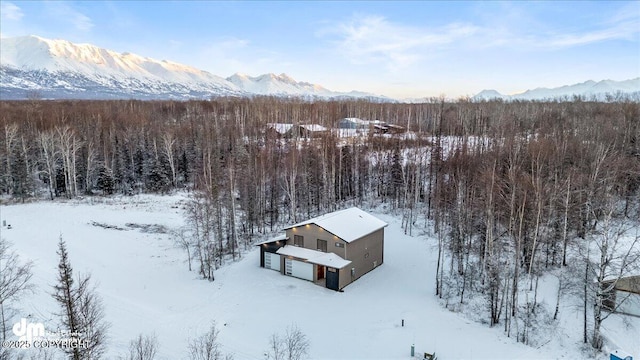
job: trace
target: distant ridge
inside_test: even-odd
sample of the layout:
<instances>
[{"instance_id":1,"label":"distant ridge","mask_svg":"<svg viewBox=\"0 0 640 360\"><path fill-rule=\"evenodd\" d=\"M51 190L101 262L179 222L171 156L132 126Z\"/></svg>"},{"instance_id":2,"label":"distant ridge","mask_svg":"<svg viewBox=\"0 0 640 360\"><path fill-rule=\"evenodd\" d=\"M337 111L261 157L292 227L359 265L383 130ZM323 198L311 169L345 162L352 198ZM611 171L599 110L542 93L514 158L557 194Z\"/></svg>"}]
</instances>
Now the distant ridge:
<instances>
[{"instance_id":1,"label":"distant ridge","mask_svg":"<svg viewBox=\"0 0 640 360\"><path fill-rule=\"evenodd\" d=\"M489 100L493 99L512 100L536 100L571 99L576 96L586 99L594 99L602 101L619 97L625 97L636 101L640 100L640 77L633 79L621 81L606 80L598 81L589 80L581 83L553 88L538 88L512 95L504 95L495 90L484 90L472 97L473 100Z\"/></svg>"},{"instance_id":2,"label":"distant ridge","mask_svg":"<svg viewBox=\"0 0 640 360\"><path fill-rule=\"evenodd\" d=\"M389 98L359 91L343 92L332 91L320 85L297 81L286 74L266 74L255 77L238 73L226 78L186 65L166 60L158 60L126 52L122 53L87 44L78 44L63 40L51 40L36 36L0 38L0 99L25 99L31 97L51 99L206 99L219 96L247 96L264 95L286 97L349 99L362 98L377 101L395 101ZM581 83L553 88L538 88L512 95L504 95L495 90L484 90L471 98L477 101L494 99L515 100L571 99L576 96L603 101L620 98L628 98L640 102L640 77L623 81L604 80L600 81L589 80ZM417 102L421 100L415 99L404 101Z\"/></svg>"}]
</instances>

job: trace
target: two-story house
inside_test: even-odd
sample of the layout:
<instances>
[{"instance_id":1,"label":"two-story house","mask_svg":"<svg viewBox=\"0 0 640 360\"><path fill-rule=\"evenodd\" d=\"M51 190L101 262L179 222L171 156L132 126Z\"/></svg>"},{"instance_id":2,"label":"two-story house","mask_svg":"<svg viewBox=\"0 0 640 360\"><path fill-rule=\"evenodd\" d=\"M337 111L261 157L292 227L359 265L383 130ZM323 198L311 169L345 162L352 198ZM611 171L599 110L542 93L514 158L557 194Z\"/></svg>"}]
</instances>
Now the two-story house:
<instances>
[{"instance_id":1,"label":"two-story house","mask_svg":"<svg viewBox=\"0 0 640 360\"><path fill-rule=\"evenodd\" d=\"M352 207L307 220L285 228L285 235L259 243L261 247L260 266L278 271L283 274L311 281L334 290L341 290L346 286L384 262L384 229L387 225L385 222L356 207Z\"/></svg>"}]
</instances>

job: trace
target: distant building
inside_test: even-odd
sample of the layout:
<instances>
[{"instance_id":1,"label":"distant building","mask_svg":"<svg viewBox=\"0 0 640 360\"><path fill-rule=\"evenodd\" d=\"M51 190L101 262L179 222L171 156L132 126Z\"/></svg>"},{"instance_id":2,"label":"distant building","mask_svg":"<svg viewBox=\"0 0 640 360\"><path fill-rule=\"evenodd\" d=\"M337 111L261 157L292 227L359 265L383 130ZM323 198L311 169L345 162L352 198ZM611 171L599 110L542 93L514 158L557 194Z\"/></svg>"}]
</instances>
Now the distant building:
<instances>
[{"instance_id":1,"label":"distant building","mask_svg":"<svg viewBox=\"0 0 640 360\"><path fill-rule=\"evenodd\" d=\"M261 248L260 259L260 267L275 270L282 274L307 280L333 290L341 290L349 284L382 264L384 260L384 228L388 225L381 220L356 207L352 207L307 220L285 228L285 234L258 244Z\"/></svg>"},{"instance_id":2,"label":"distant building","mask_svg":"<svg viewBox=\"0 0 640 360\"><path fill-rule=\"evenodd\" d=\"M618 349L610 353L610 360L633 360L633 359L632 355L622 350Z\"/></svg>"},{"instance_id":3,"label":"distant building","mask_svg":"<svg viewBox=\"0 0 640 360\"><path fill-rule=\"evenodd\" d=\"M341 129L350 129L369 130L370 125L369 121L364 120L357 118L343 118L338 121L338 128Z\"/></svg>"},{"instance_id":4,"label":"distant building","mask_svg":"<svg viewBox=\"0 0 640 360\"><path fill-rule=\"evenodd\" d=\"M605 281L603 285L608 288L613 284L613 290L607 294L605 301L603 303L604 308L610 311L614 311L618 313L637 316L640 316L640 275L635 275L618 279L614 285L614 280Z\"/></svg>"},{"instance_id":5,"label":"distant building","mask_svg":"<svg viewBox=\"0 0 640 360\"><path fill-rule=\"evenodd\" d=\"M319 124L301 124L279 123L268 123L266 129L267 135L274 136L280 138L289 138L293 137L310 138L316 138L329 133L329 129Z\"/></svg>"},{"instance_id":6,"label":"distant building","mask_svg":"<svg viewBox=\"0 0 640 360\"><path fill-rule=\"evenodd\" d=\"M338 121L338 133L343 136L351 133L353 137L358 134L367 133L371 131L378 134L385 134L389 133L394 134L407 132L405 128L399 125L389 124L379 120L364 120L357 118L343 118Z\"/></svg>"},{"instance_id":7,"label":"distant building","mask_svg":"<svg viewBox=\"0 0 640 360\"><path fill-rule=\"evenodd\" d=\"M296 126L295 130L297 137L308 138L316 138L320 137L329 133L329 129L321 125L317 124L304 124Z\"/></svg>"},{"instance_id":8,"label":"distant building","mask_svg":"<svg viewBox=\"0 0 640 360\"><path fill-rule=\"evenodd\" d=\"M404 133L408 130L405 127L397 125L391 124L387 124L385 125L387 128L387 132L390 133L395 134Z\"/></svg>"},{"instance_id":9,"label":"distant building","mask_svg":"<svg viewBox=\"0 0 640 360\"><path fill-rule=\"evenodd\" d=\"M293 124L283 123L268 123L266 129L267 135L286 138L287 137L291 137L292 135Z\"/></svg>"}]
</instances>

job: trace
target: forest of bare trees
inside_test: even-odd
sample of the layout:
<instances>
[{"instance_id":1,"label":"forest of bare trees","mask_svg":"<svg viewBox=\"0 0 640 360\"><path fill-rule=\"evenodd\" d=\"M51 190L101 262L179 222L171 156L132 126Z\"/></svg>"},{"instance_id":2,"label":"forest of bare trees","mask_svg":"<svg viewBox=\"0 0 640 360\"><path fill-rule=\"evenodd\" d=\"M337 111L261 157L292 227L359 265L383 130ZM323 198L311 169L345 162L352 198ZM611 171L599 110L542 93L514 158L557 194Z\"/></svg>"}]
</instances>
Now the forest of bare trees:
<instances>
[{"instance_id":1,"label":"forest of bare trees","mask_svg":"<svg viewBox=\"0 0 640 360\"><path fill-rule=\"evenodd\" d=\"M631 101L595 102L579 100L557 102L447 101L435 98L420 104L355 101L310 101L269 97L223 98L207 101L29 101L0 103L0 195L15 201L148 192L163 194L181 188L194 194L186 212L189 231L182 234L181 244L189 253L189 265L210 281L225 258L237 258L256 236L300 220L350 205L372 207L382 203L401 216L405 231L412 234L420 224L432 224L438 243L436 294L447 304L463 304L470 297L482 296L486 301L486 322L503 327L506 334L526 343L536 309L539 277L558 269L577 275L568 277L575 287L584 288L584 340L597 348L603 346L599 331L605 281L637 270L640 260L637 226L640 215L640 104ZM369 134L345 139L331 134L311 139L279 137L265 131L266 123L319 124L332 129L341 117L376 119L405 127L410 132L398 135Z\"/></svg>"}]
</instances>

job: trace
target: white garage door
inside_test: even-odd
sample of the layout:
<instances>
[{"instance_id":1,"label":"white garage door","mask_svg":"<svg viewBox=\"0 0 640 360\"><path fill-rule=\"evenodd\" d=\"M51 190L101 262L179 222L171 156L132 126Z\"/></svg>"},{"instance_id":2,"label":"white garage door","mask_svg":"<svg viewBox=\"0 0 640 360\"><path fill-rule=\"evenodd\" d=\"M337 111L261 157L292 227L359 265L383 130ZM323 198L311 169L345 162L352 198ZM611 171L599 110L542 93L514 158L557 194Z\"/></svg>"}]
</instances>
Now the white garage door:
<instances>
[{"instance_id":1,"label":"white garage door","mask_svg":"<svg viewBox=\"0 0 640 360\"><path fill-rule=\"evenodd\" d=\"M311 281L313 281L313 264L303 262L290 259L285 259L285 267L286 265L285 274Z\"/></svg>"},{"instance_id":2,"label":"white garage door","mask_svg":"<svg viewBox=\"0 0 640 360\"><path fill-rule=\"evenodd\" d=\"M278 271L280 271L280 255L273 253L265 252L264 255L264 267L270 269Z\"/></svg>"}]
</instances>

